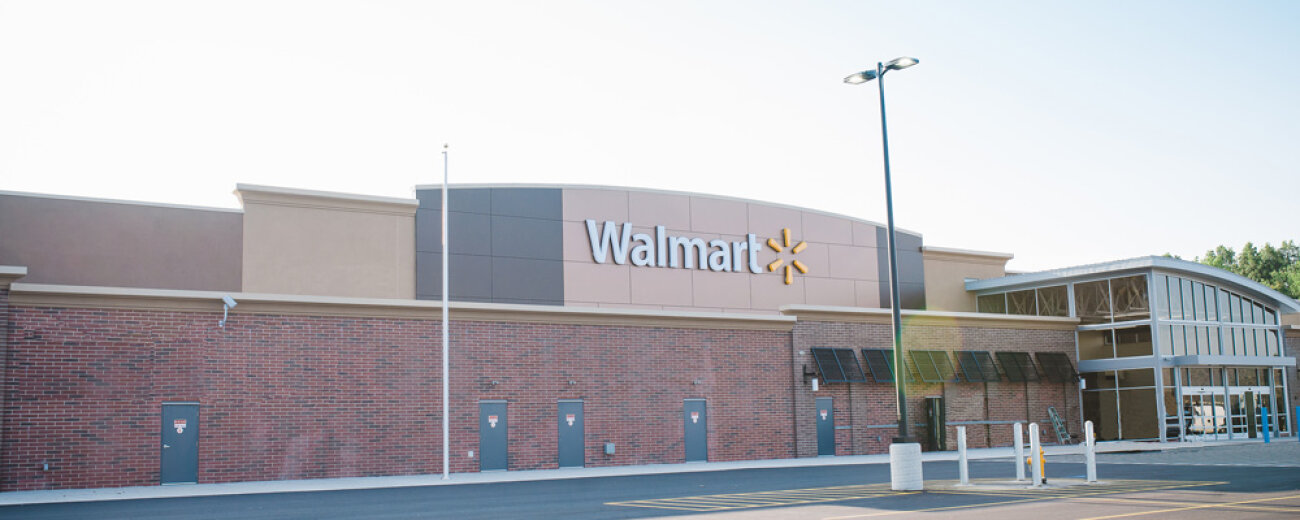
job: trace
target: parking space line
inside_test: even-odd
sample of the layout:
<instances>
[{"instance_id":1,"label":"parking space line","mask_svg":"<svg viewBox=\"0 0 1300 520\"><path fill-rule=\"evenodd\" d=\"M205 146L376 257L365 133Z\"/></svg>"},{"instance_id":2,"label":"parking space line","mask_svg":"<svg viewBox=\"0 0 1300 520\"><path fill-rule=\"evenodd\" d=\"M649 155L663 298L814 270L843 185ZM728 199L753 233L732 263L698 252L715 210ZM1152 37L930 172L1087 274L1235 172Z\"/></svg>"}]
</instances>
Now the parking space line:
<instances>
[{"instance_id":1,"label":"parking space line","mask_svg":"<svg viewBox=\"0 0 1300 520\"><path fill-rule=\"evenodd\" d=\"M1193 506L1147 511L1095 517L1093 517L1085 520L1104 520L1116 518L1120 518L1140 516L1155 514L1203 509L1226 508L1223 506L1231 506L1280 500L1295 499L1300 498L1300 495L1291 495L1289 496L1277 497L1229 502L1205 504Z\"/></svg>"},{"instance_id":2,"label":"parking space line","mask_svg":"<svg viewBox=\"0 0 1300 520\"><path fill-rule=\"evenodd\" d=\"M611 502L604 505L650 508L700 512L711 512L751 508L787 506L875 498L921 493L893 491L887 483L877 484L766 491ZM1080 485L1054 489L1008 488L1000 489L980 488L978 479L972 488L955 488L956 481L932 481L926 493L979 496L1000 499L996 504L1010 504L1024 502L1077 499L1094 496L1144 492L1225 484L1221 482L1187 481L1118 480L1096 485ZM983 503L922 509L890 511L835 518L858 518L924 511L939 511L988 506L988 501ZM1184 505L1188 504L1163 503L1159 505ZM986 485L992 479L984 479Z\"/></svg>"},{"instance_id":3,"label":"parking space line","mask_svg":"<svg viewBox=\"0 0 1300 520\"><path fill-rule=\"evenodd\" d=\"M605 505L681 510L686 511L715 511L761 507L784 506L871 498L914 493L912 492L896 492L889 488L889 484L873 484L787 490L766 491L746 493L710 495L616 502L610 502Z\"/></svg>"},{"instance_id":4,"label":"parking space line","mask_svg":"<svg viewBox=\"0 0 1300 520\"><path fill-rule=\"evenodd\" d=\"M1194 502L1154 499L1145 499L1114 497L1079 497L1074 500L1093 502L1110 502L1153 505L1170 506L1194 506L1208 504L1204 502ZM1271 512L1300 513L1300 505L1294 506L1261 506L1218 504L1220 508L1237 510Z\"/></svg>"}]
</instances>

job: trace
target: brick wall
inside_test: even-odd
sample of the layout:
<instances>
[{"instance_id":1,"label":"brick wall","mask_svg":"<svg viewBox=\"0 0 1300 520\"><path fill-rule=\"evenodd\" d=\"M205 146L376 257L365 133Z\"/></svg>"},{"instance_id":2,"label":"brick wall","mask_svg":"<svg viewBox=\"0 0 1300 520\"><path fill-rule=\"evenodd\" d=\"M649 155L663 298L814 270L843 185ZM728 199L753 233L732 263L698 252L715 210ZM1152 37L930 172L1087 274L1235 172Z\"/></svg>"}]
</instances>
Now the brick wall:
<instances>
[{"instance_id":1,"label":"brick wall","mask_svg":"<svg viewBox=\"0 0 1300 520\"><path fill-rule=\"evenodd\" d=\"M159 479L160 407L166 400L200 402L199 482L211 482L439 473L441 469L440 331L437 321L237 314L220 330L218 313L66 308L11 307L4 378L3 422L0 426L0 490L75 488L157 484ZM556 468L556 399L585 399L586 462L589 466L683 462L683 398L708 398L710 461L794 457L791 384L779 370L790 365L790 336L787 332L476 322L452 323L451 471L478 470L478 400L508 399L511 469ZM616 442L617 455L603 455L604 442Z\"/></svg>"},{"instance_id":2,"label":"brick wall","mask_svg":"<svg viewBox=\"0 0 1300 520\"><path fill-rule=\"evenodd\" d=\"M908 411L912 434L919 439L925 439L925 396L945 397L947 421L1038 421L1042 442L1056 443L1046 408L1054 406L1074 435L1081 431L1077 387L1069 383L1030 382L962 383L923 383L919 381L907 385ZM893 385L888 383L833 383L824 385L815 394L800 379L795 390L797 449L799 456L814 456L817 452L814 398L833 397L837 425L848 425L850 429L837 431L837 453L842 454L864 454L887 453L892 438L897 435L896 397ZM1073 330L1032 330L904 323L904 347L910 349L955 351L962 350L1045 352L1063 352L1076 359ZM890 324L801 321L796 324L793 335L793 372L799 375L804 367L816 368L809 349L816 347L854 349L861 361L860 348L892 348L892 331ZM967 425L967 440L970 447L1006 446L1011 444L1011 425ZM956 449L955 426L948 426L948 449ZM960 370L955 357L951 361Z\"/></svg>"}]
</instances>

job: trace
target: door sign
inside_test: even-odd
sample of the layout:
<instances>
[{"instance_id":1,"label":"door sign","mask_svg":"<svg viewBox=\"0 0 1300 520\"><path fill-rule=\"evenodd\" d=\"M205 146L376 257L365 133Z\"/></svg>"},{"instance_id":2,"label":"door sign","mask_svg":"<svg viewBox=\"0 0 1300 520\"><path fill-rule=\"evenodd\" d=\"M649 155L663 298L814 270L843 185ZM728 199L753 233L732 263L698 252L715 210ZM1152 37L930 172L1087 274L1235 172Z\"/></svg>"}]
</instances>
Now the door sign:
<instances>
[{"instance_id":1,"label":"door sign","mask_svg":"<svg viewBox=\"0 0 1300 520\"><path fill-rule=\"evenodd\" d=\"M491 428L495 428L497 424L498 420L498 416L496 415L489 415L488 417L488 421Z\"/></svg>"},{"instance_id":2,"label":"door sign","mask_svg":"<svg viewBox=\"0 0 1300 520\"><path fill-rule=\"evenodd\" d=\"M569 426L573 426L575 421L575 415L573 414L566 414L565 418L568 425Z\"/></svg>"},{"instance_id":3,"label":"door sign","mask_svg":"<svg viewBox=\"0 0 1300 520\"><path fill-rule=\"evenodd\" d=\"M177 434L182 434L188 422L184 419L175 419L173 422L173 428L176 430Z\"/></svg>"},{"instance_id":4,"label":"door sign","mask_svg":"<svg viewBox=\"0 0 1300 520\"><path fill-rule=\"evenodd\" d=\"M698 423L699 417L699 412L692 411L690 415L691 417L692 423Z\"/></svg>"},{"instance_id":5,"label":"door sign","mask_svg":"<svg viewBox=\"0 0 1300 520\"><path fill-rule=\"evenodd\" d=\"M825 409L821 409L820 412L820 416L823 421L827 419L828 415L828 411Z\"/></svg>"}]
</instances>

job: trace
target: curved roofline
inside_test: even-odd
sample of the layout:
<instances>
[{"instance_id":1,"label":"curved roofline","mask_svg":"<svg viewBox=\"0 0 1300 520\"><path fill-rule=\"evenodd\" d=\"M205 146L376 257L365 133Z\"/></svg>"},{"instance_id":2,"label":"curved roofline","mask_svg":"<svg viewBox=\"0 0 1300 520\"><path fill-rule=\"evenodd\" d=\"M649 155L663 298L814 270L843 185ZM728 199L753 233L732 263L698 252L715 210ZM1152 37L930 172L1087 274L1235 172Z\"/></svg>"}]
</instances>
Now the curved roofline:
<instances>
[{"instance_id":1,"label":"curved roofline","mask_svg":"<svg viewBox=\"0 0 1300 520\"><path fill-rule=\"evenodd\" d=\"M806 212L864 223L877 227L888 228L885 224L857 217L821 210L762 200L704 193L640 187L601 185L563 184L529 183L452 183L450 188L530 188L553 189L576 189L626 191L633 191L658 194L688 196L757 204ZM441 189L441 184L418 184L413 188L417 191L423 189ZM896 226L896 231L923 238L924 234Z\"/></svg>"},{"instance_id":2,"label":"curved roofline","mask_svg":"<svg viewBox=\"0 0 1300 520\"><path fill-rule=\"evenodd\" d=\"M989 279L968 281L964 284L967 291L980 291L1018 288L1028 286L1035 286L1054 281L1063 281L1097 275L1116 274L1127 271L1154 269L1190 274L1241 288L1264 300L1268 300L1284 312L1300 313L1300 302L1256 281L1228 271L1201 263L1161 256L1148 256L1058 269Z\"/></svg>"}]
</instances>

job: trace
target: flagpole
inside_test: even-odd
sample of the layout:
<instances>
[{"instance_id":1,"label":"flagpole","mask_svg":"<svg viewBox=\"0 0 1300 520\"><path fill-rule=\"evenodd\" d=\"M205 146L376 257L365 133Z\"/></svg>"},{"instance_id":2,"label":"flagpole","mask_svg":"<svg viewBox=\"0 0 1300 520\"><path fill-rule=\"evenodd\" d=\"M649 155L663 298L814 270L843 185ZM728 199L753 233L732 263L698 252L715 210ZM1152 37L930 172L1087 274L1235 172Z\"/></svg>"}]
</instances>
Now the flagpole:
<instances>
[{"instance_id":1,"label":"flagpole","mask_svg":"<svg viewBox=\"0 0 1300 520\"><path fill-rule=\"evenodd\" d=\"M443 480L449 480L449 458L450 454L449 445L449 302L448 267L449 263L448 234L448 145L444 144L443 156L444 160L444 173L441 194L441 223L442 281L442 322L441 326L442 340L442 420L443 452L442 456L443 468Z\"/></svg>"}]
</instances>

